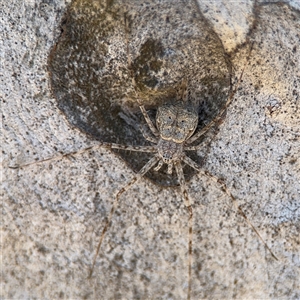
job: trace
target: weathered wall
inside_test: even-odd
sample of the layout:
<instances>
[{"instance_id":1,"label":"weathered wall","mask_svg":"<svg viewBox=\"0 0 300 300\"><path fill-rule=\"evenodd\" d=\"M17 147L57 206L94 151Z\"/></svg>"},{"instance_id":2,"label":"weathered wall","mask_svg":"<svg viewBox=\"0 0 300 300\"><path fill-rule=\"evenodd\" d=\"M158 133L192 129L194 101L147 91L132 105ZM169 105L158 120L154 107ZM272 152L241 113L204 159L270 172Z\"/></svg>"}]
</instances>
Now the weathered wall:
<instances>
[{"instance_id":1,"label":"weathered wall","mask_svg":"<svg viewBox=\"0 0 300 300\"><path fill-rule=\"evenodd\" d=\"M56 101L51 94L47 64L48 55L59 35L59 24L69 1L41 1L6 1L1 4L0 88L1 106L3 114L1 135L2 159L2 266L3 272L1 297L5 299L31 298L55 299L160 298L181 299L186 297L187 279L187 212L178 188L163 189L146 180L141 180L122 197L97 262L94 277L90 282L87 278L100 233L116 193L134 174L123 162L108 150L98 148L72 157L48 161L17 169L8 167L81 149L96 143L75 128L71 127L57 107ZM206 155L205 168L225 181L252 223L256 226L280 261L275 261L242 218L232 208L230 201L217 184L202 176L194 176L188 184L189 193L194 203L194 231L193 298L233 298L296 299L300 297L299 277L300 183L299 159L300 115L300 52L299 48L300 14L295 2L291 2L292 6L276 4L221 2L218 6L213 3L200 4L201 11L213 24L227 51L231 53L236 77L242 72L248 53L248 47L236 48L246 41L246 34L255 44L241 84L222 124Z\"/></svg>"}]
</instances>

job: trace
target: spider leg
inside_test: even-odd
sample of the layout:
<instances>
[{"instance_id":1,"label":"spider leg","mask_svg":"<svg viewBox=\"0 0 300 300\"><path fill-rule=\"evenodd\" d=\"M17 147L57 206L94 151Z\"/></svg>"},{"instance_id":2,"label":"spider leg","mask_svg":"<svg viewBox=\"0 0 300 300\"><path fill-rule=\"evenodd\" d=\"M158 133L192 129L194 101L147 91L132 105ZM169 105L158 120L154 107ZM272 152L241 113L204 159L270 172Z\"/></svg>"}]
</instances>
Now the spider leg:
<instances>
[{"instance_id":1,"label":"spider leg","mask_svg":"<svg viewBox=\"0 0 300 300\"><path fill-rule=\"evenodd\" d=\"M191 158L184 154L183 158L182 156L182 161L183 161L188 165L194 169L200 172L204 172L202 170L196 162L191 159Z\"/></svg>"},{"instance_id":2,"label":"spider leg","mask_svg":"<svg viewBox=\"0 0 300 300\"><path fill-rule=\"evenodd\" d=\"M221 119L223 114L231 103L234 96L241 82L245 69L249 62L250 55L253 47L253 44L252 44L247 58L247 62L245 64L241 73L238 81L235 88L230 94L224 106L215 118L206 126L201 130L195 134L189 139L185 142L188 144L192 143L195 141L207 132L215 123Z\"/></svg>"},{"instance_id":3,"label":"spider leg","mask_svg":"<svg viewBox=\"0 0 300 300\"><path fill-rule=\"evenodd\" d=\"M159 137L159 133L157 129L150 118L144 106L144 104L143 106L138 98L137 101L139 105L139 107L143 115L145 120L154 136L158 138Z\"/></svg>"},{"instance_id":4,"label":"spider leg","mask_svg":"<svg viewBox=\"0 0 300 300\"><path fill-rule=\"evenodd\" d=\"M274 253L272 251L267 244L263 239L256 228L250 221L247 217L245 213L243 211L239 206L236 199L227 187L224 181L211 174L207 171L202 171L203 174L214 181L220 184L221 186L223 191L225 191L227 195L231 198L233 204L237 211L240 213L247 223L252 229L256 234L266 248L274 259L277 260L279 260L278 259Z\"/></svg>"},{"instance_id":5,"label":"spider leg","mask_svg":"<svg viewBox=\"0 0 300 300\"><path fill-rule=\"evenodd\" d=\"M189 231L188 252L188 294L187 299L189 300L191 297L191 281L192 275L191 277L192 265L192 254L193 250L192 246L193 226L193 212L189 197L187 192L185 179L184 176L183 169L180 161L174 163L180 186L184 199L185 204L189 212L189 222L188 220L189 226Z\"/></svg>"},{"instance_id":6,"label":"spider leg","mask_svg":"<svg viewBox=\"0 0 300 300\"><path fill-rule=\"evenodd\" d=\"M144 152L153 153L157 152L157 150L155 146L127 146L119 144L102 142L96 145L87 147L83 149L66 153L53 157L49 157L44 159L20 165L9 166L9 168L16 169L43 162L60 159L66 157L74 155L77 155L89 150L95 149L101 147L111 149L119 149L131 151Z\"/></svg>"},{"instance_id":7,"label":"spider leg","mask_svg":"<svg viewBox=\"0 0 300 300\"><path fill-rule=\"evenodd\" d=\"M186 151L197 151L201 149L202 151L206 152L208 148L215 139L217 135L215 131L213 134L213 136L210 135L209 137L205 136L205 139L201 140L201 142L197 144L192 146L190 145L184 145L183 150Z\"/></svg>"},{"instance_id":8,"label":"spider leg","mask_svg":"<svg viewBox=\"0 0 300 300\"><path fill-rule=\"evenodd\" d=\"M263 239L254 225L252 224L243 211L238 205L236 198L235 198L227 187L227 186L224 181L211 174L207 171L205 171L201 170L199 166L191 159L187 156L184 156L183 159L184 162L201 173L205 176L220 184L222 188L222 189L230 198L235 208L242 216L245 220L249 226L256 234L266 248L275 260L279 260L278 259Z\"/></svg>"},{"instance_id":9,"label":"spider leg","mask_svg":"<svg viewBox=\"0 0 300 300\"><path fill-rule=\"evenodd\" d=\"M204 147L203 143L200 143L200 144L192 146L188 146L184 147L184 150L187 151L196 151Z\"/></svg>"},{"instance_id":10,"label":"spider leg","mask_svg":"<svg viewBox=\"0 0 300 300\"><path fill-rule=\"evenodd\" d=\"M223 114L232 101L233 98L236 92L236 88L230 95L224 106L215 118L207 125L201 130L199 131L186 141L187 145L188 144L192 143L198 139L208 131L214 124L220 120ZM241 77L238 83L238 86L241 79ZM243 69L243 72L241 74L242 77L242 75L244 71ZM198 149L197 147L196 151Z\"/></svg>"},{"instance_id":11,"label":"spider leg","mask_svg":"<svg viewBox=\"0 0 300 300\"><path fill-rule=\"evenodd\" d=\"M173 163L169 163L167 166L167 174L170 174L171 175L173 171Z\"/></svg>"},{"instance_id":12,"label":"spider leg","mask_svg":"<svg viewBox=\"0 0 300 300\"><path fill-rule=\"evenodd\" d=\"M154 169L154 171L159 171L163 165L163 161L161 159L158 163L158 164Z\"/></svg>"},{"instance_id":13,"label":"spider leg","mask_svg":"<svg viewBox=\"0 0 300 300\"><path fill-rule=\"evenodd\" d=\"M154 125L148 114L145 109L144 104L143 106L137 96L137 101L140 109L151 131L155 137L159 137L159 133L157 129ZM131 66L131 62L129 44L129 26L127 17L125 12L124 16L125 28L125 35L127 51L127 62L128 66ZM135 80L133 74L132 75L132 81L134 86L136 86ZM143 132L142 132L145 138L146 139L150 141L153 141L151 140L150 140L145 136ZM137 94L136 90L135 93L136 94Z\"/></svg>"},{"instance_id":14,"label":"spider leg","mask_svg":"<svg viewBox=\"0 0 300 300\"><path fill-rule=\"evenodd\" d=\"M120 189L116 195L107 220L103 229L101 235L97 248L94 258L92 266L88 277L91 278L94 268L96 261L98 255L103 241L108 228L110 224L115 210L117 206L117 204L121 195L125 192L137 181L146 173L158 162L160 158L156 155L148 161L140 171L132 178L130 182L126 184L123 188Z\"/></svg>"},{"instance_id":15,"label":"spider leg","mask_svg":"<svg viewBox=\"0 0 300 300\"><path fill-rule=\"evenodd\" d=\"M144 138L149 141L155 144L159 143L158 142L158 138L150 135L148 131L146 130L145 129L142 125L140 128L140 129Z\"/></svg>"}]
</instances>

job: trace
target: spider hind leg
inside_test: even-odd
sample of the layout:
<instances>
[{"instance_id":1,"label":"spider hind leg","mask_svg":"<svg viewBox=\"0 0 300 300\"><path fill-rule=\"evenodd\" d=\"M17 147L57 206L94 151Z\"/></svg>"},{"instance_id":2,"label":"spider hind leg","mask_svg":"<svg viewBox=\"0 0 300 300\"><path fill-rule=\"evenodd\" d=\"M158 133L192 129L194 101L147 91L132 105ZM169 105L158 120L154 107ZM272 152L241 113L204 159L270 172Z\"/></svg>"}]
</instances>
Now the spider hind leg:
<instances>
[{"instance_id":1,"label":"spider hind leg","mask_svg":"<svg viewBox=\"0 0 300 300\"><path fill-rule=\"evenodd\" d=\"M193 246L192 242L193 236L193 211L187 191L186 184L185 180L182 166L180 161L179 161L174 164L178 178L178 179L183 196L185 205L188 210L189 214L188 226L189 230L188 237L188 292L187 299L191 299L191 294L192 272L192 264Z\"/></svg>"},{"instance_id":2,"label":"spider hind leg","mask_svg":"<svg viewBox=\"0 0 300 300\"><path fill-rule=\"evenodd\" d=\"M116 195L111 208L108 218L102 231L101 235L93 261L92 266L90 270L88 278L92 277L93 272L100 249L106 233L108 229L119 200L122 194L126 192L130 187L142 177L158 162L159 158L158 156L155 156L150 159L138 173L132 178L130 182L120 189Z\"/></svg>"}]
</instances>

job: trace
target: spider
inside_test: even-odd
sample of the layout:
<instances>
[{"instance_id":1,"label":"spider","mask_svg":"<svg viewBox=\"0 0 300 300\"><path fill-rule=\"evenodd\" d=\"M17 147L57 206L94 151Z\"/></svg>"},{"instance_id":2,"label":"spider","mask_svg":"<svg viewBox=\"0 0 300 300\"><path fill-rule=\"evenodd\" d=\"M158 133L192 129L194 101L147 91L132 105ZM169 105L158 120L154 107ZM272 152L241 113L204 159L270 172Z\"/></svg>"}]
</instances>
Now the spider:
<instances>
[{"instance_id":1,"label":"spider","mask_svg":"<svg viewBox=\"0 0 300 300\"><path fill-rule=\"evenodd\" d=\"M223 108L215 118L206 126L197 132L196 131L198 123L198 112L196 106L184 96L172 102L168 102L158 107L156 115L155 125L151 120L144 106L137 100L142 114L151 132L151 135L142 129L143 137L154 145L152 146L128 146L112 143L101 143L99 146L110 148L132 151L146 152L153 153L153 156L131 180L122 188L116 194L109 216L103 229L101 235L90 271L89 278L92 276L95 265L101 246L119 200L122 194L126 192L129 188L147 173L152 167L157 172L165 163L167 166L167 173L172 175L173 169L175 169L185 205L189 213L188 230L188 288L187 299L191 299L191 281L193 246L192 242L193 230L193 209L189 197L184 176L182 163L187 164L198 172L221 184L223 190L228 194L236 208L256 234L274 258L278 260L261 236L257 230L248 219L244 212L240 208L237 204L236 200L223 181L212 175L208 172L202 170L198 164L189 157L186 152L191 151L195 151L201 148L203 144L191 145L201 137L217 122L221 119L225 111L231 102L242 78L244 69L241 74L235 90L231 93Z\"/></svg>"}]
</instances>

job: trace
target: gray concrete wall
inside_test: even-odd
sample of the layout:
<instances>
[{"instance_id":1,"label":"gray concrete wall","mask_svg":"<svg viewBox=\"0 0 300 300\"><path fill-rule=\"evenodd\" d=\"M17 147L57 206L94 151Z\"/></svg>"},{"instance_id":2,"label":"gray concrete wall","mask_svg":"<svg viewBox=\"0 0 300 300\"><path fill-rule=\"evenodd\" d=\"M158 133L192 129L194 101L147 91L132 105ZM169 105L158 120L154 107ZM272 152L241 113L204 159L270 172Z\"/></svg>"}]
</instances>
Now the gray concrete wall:
<instances>
[{"instance_id":1,"label":"gray concrete wall","mask_svg":"<svg viewBox=\"0 0 300 300\"><path fill-rule=\"evenodd\" d=\"M97 261L93 278L87 279L100 234L116 193L134 176L134 172L109 150L98 148L66 158L51 160L16 169L8 168L17 164L21 165L81 149L97 143L77 129L70 126L51 93L47 63L49 53L60 34L59 23L70 1L17 1L1 1L0 35L0 86L1 108L3 116L1 134L2 162L2 230L1 234L2 268L1 298L6 299L58 299L119 299L155 299L159 298L184 299L187 293L187 266L188 216L179 188L162 188L146 180L139 181L121 199ZM236 78L243 71L249 47L237 47L246 41L247 34L255 44L242 81L218 133L206 154L205 169L224 180L242 208L279 260L274 260L242 217L237 213L228 197L215 182L200 175L195 177L187 184L194 210L194 246L192 280L192 299L199 299L300 299L299 275L300 217L300 141L300 52L299 45L300 19L299 4L294 0L287 4L270 3L263 5L259 2L199 2L200 11L211 21L227 52L231 54Z\"/></svg>"}]
</instances>

